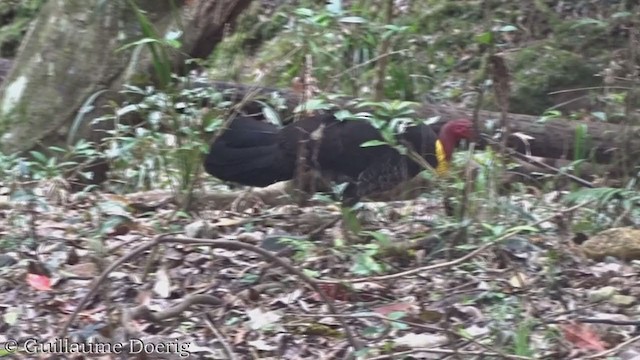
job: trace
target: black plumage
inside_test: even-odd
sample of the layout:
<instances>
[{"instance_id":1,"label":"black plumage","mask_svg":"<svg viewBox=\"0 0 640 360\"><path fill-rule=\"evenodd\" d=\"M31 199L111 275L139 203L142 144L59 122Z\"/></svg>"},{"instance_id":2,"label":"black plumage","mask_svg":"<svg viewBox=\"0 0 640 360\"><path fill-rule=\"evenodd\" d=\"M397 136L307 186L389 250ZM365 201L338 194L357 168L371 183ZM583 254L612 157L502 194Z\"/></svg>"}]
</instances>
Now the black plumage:
<instances>
[{"instance_id":1,"label":"black plumage","mask_svg":"<svg viewBox=\"0 0 640 360\"><path fill-rule=\"evenodd\" d=\"M222 180L235 182L243 185L263 187L279 181L291 179L296 165L292 161L296 154L290 154L286 151L287 143L279 128L272 124L254 119L250 117L238 116L230 122L227 128L211 145L204 164L205 170L210 174Z\"/></svg>"},{"instance_id":2,"label":"black plumage","mask_svg":"<svg viewBox=\"0 0 640 360\"><path fill-rule=\"evenodd\" d=\"M340 121L331 114L322 114L300 119L282 128L250 117L239 116L232 120L227 129L212 143L204 165L207 172L220 179L252 186L266 186L279 181L293 179L298 173L299 169L316 171L324 178L332 181L348 183L343 199L346 204L353 204L363 197L391 189L400 183L413 177L422 170L422 166L399 152L394 147L386 145L364 147L360 145L371 140L382 140L381 132L365 120L348 120ZM415 151L434 168L439 166L435 143L439 138L428 125L408 126L405 131L397 136L397 141Z\"/></svg>"}]
</instances>

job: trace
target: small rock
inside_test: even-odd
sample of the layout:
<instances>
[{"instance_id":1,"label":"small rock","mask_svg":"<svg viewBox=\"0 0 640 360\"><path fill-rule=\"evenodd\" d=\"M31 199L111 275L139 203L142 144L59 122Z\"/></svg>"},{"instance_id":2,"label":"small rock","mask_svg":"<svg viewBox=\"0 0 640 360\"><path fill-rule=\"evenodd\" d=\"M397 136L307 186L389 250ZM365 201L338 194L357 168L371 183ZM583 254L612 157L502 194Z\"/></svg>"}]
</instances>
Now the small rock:
<instances>
[{"instance_id":1,"label":"small rock","mask_svg":"<svg viewBox=\"0 0 640 360\"><path fill-rule=\"evenodd\" d=\"M631 260L640 259L640 230L627 227L622 228L614 228L602 231L583 243L581 246L586 256L591 259L598 261L610 256L623 260Z\"/></svg>"},{"instance_id":2,"label":"small rock","mask_svg":"<svg viewBox=\"0 0 640 360\"><path fill-rule=\"evenodd\" d=\"M630 306L634 304L636 300L636 298L632 296L616 294L611 297L610 302L613 304L621 306Z\"/></svg>"},{"instance_id":3,"label":"small rock","mask_svg":"<svg viewBox=\"0 0 640 360\"><path fill-rule=\"evenodd\" d=\"M264 237L264 233L260 232L247 232L237 235L236 240L240 241L241 242L253 244L258 244Z\"/></svg>"},{"instance_id":4,"label":"small rock","mask_svg":"<svg viewBox=\"0 0 640 360\"><path fill-rule=\"evenodd\" d=\"M214 232L212 228L209 223L203 220L199 220L185 226L184 232L187 237L196 238L210 238L215 237L213 233Z\"/></svg>"},{"instance_id":5,"label":"small rock","mask_svg":"<svg viewBox=\"0 0 640 360\"><path fill-rule=\"evenodd\" d=\"M6 254L0 254L0 268L3 267L9 267L17 263L17 260L11 256Z\"/></svg>"},{"instance_id":6,"label":"small rock","mask_svg":"<svg viewBox=\"0 0 640 360\"><path fill-rule=\"evenodd\" d=\"M286 236L280 235L276 236L272 235L265 238L260 245L260 247L266 250L277 252L285 249L286 248L290 247L289 243L280 240L285 239L298 239L303 240L303 237L293 236Z\"/></svg>"},{"instance_id":7,"label":"small rock","mask_svg":"<svg viewBox=\"0 0 640 360\"><path fill-rule=\"evenodd\" d=\"M616 295L618 291L615 287L611 286L606 286L599 289L591 291L588 296L589 300L592 302L598 302L610 299L615 295Z\"/></svg>"}]
</instances>

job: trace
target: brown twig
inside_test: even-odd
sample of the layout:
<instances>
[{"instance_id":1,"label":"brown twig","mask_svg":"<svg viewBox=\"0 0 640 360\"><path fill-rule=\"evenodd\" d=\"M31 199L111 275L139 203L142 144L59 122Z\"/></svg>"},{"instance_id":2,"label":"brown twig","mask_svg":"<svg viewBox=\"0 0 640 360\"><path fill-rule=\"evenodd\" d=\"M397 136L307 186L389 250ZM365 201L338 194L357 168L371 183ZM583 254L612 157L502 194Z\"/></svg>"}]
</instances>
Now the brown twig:
<instances>
[{"instance_id":1,"label":"brown twig","mask_svg":"<svg viewBox=\"0 0 640 360\"><path fill-rule=\"evenodd\" d=\"M459 350L436 348L418 348L412 350L377 356L368 359L373 360L389 360L403 358L409 355L419 353L428 353L448 355L463 355L487 357L487 356L496 357L500 357L505 359L520 360L530 360L533 358L515 355L502 355L498 353L494 353L485 351L477 351Z\"/></svg>"},{"instance_id":2,"label":"brown twig","mask_svg":"<svg viewBox=\"0 0 640 360\"><path fill-rule=\"evenodd\" d=\"M640 340L640 335L638 335L627 340L610 349L588 356L583 357L583 359L603 359L617 352L623 348L635 342Z\"/></svg>"},{"instance_id":3,"label":"brown twig","mask_svg":"<svg viewBox=\"0 0 640 360\"><path fill-rule=\"evenodd\" d=\"M464 224L464 220L467 216L469 204L469 196L472 191L473 184L472 163L473 165L472 158L475 146L475 143L471 143L469 147L467 165L465 168L465 180L461 198L457 210L454 214L458 220L459 223ZM454 247L465 243L468 235L468 226L460 226L454 237L453 246ZM447 251L448 254L451 254L451 251Z\"/></svg>"},{"instance_id":4,"label":"brown twig","mask_svg":"<svg viewBox=\"0 0 640 360\"><path fill-rule=\"evenodd\" d=\"M205 322L214 335L216 336L229 360L237 360L238 358L233 351L230 345L221 332L218 327L213 320L210 315L205 313Z\"/></svg>"},{"instance_id":5,"label":"brown twig","mask_svg":"<svg viewBox=\"0 0 640 360\"><path fill-rule=\"evenodd\" d=\"M484 140L503 149L507 155L514 157L536 166L542 167L546 169L550 170L559 175L566 177L571 180L583 186L591 188L595 188L595 185L588 181L574 175L565 172L557 168L552 166L509 148L505 148L503 144L498 143L487 136L483 136Z\"/></svg>"},{"instance_id":6,"label":"brown twig","mask_svg":"<svg viewBox=\"0 0 640 360\"><path fill-rule=\"evenodd\" d=\"M187 296L177 304L161 311L152 311L145 305L140 305L130 309L125 310L123 314L123 322L128 322L141 319L158 324L170 318L176 317L195 305L204 305L219 306L223 304L223 301L219 298L211 295L203 294L193 294Z\"/></svg>"}]
</instances>

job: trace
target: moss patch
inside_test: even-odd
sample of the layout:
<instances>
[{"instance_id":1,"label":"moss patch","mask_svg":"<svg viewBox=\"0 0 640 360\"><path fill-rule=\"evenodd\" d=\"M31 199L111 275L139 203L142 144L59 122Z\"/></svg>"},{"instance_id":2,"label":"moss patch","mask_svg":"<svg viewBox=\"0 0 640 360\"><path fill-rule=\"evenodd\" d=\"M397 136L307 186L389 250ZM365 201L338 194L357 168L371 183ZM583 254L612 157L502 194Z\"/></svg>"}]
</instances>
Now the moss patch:
<instances>
[{"instance_id":1,"label":"moss patch","mask_svg":"<svg viewBox=\"0 0 640 360\"><path fill-rule=\"evenodd\" d=\"M549 93L558 90L594 86L600 83L600 78L593 76L598 73L598 66L571 52L542 45L522 50L514 57L512 65L513 87L510 102L510 111L518 113L539 114L554 104L552 98Z\"/></svg>"}]
</instances>

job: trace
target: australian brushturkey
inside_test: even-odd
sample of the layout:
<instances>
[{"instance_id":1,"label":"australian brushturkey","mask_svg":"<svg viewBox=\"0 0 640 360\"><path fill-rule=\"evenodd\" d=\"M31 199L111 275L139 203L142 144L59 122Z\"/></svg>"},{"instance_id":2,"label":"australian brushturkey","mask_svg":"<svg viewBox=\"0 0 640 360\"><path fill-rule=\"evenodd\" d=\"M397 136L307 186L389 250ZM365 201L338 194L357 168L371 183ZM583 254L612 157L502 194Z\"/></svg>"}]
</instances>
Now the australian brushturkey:
<instances>
[{"instance_id":1,"label":"australian brushturkey","mask_svg":"<svg viewBox=\"0 0 640 360\"><path fill-rule=\"evenodd\" d=\"M371 140L382 140L379 130L366 121L358 120L348 120L340 121L330 114L322 114L300 119L282 128L250 117L239 116L232 120L227 129L212 143L204 164L206 172L220 179L246 185L263 187L279 181L294 179L300 166L316 171L323 177L332 181L348 183L343 195L343 203L352 205L364 197L391 189L416 175L423 167L391 146L385 145L362 147L361 144ZM448 121L437 136L429 126L421 124L407 127L404 132L396 136L398 143L411 148L440 173L446 172L453 150L461 139L469 139L473 137L472 123L465 119Z\"/></svg>"}]
</instances>

